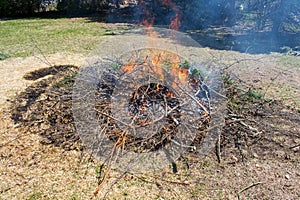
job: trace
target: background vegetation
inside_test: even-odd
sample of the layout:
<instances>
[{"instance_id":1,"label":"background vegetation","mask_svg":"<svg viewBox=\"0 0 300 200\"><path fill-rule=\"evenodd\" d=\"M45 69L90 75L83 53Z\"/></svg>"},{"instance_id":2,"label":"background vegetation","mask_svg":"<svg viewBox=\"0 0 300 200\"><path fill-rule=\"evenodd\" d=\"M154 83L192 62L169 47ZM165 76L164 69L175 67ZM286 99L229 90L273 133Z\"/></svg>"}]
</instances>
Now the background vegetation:
<instances>
[{"instance_id":1,"label":"background vegetation","mask_svg":"<svg viewBox=\"0 0 300 200\"><path fill-rule=\"evenodd\" d=\"M129 15L140 19L141 15L146 15L143 11L147 10L148 16L150 15L156 19L156 22L167 22L170 18L174 17L174 12L180 13L185 27L192 28L205 28L211 26L218 26L222 25L229 26L233 26L239 24L250 24L254 25L256 30L271 30L274 32L282 31L295 32L299 32L300 28L300 1L296 0L213 0L209 1L201 0L188 0L184 1L180 0L116 0L30 0L0 0L0 17L20 16L25 17L31 16L37 13L52 11L57 11L70 14L85 14L99 12L106 12L110 8L122 10L125 6L130 6L136 8L129 11Z\"/></svg>"}]
</instances>

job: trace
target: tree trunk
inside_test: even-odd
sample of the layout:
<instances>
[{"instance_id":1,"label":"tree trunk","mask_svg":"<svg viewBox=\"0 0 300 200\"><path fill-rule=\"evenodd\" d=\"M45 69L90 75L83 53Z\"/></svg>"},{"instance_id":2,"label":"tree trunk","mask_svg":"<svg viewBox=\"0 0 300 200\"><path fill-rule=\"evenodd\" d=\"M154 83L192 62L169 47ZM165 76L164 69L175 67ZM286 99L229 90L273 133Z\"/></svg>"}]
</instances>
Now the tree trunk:
<instances>
[{"instance_id":1,"label":"tree trunk","mask_svg":"<svg viewBox=\"0 0 300 200\"><path fill-rule=\"evenodd\" d=\"M280 27L284 19L285 12L284 12L286 4L288 3L286 1L284 4L283 0L280 0L276 8L272 14L272 17L271 15L273 25L272 26L272 32L275 33L279 33L280 29Z\"/></svg>"}]
</instances>

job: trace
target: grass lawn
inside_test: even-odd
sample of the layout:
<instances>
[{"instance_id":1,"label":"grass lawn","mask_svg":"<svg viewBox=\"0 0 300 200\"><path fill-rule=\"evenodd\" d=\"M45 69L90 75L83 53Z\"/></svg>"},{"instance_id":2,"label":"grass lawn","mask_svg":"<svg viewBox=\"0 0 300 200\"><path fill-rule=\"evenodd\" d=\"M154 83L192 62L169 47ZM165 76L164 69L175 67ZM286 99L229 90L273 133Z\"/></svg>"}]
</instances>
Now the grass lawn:
<instances>
[{"instance_id":1,"label":"grass lawn","mask_svg":"<svg viewBox=\"0 0 300 200\"><path fill-rule=\"evenodd\" d=\"M32 18L28 19L20 19L4 20L0 21L0 54L7 54L11 57L24 57L36 54L49 54L59 52L66 52L87 54L102 40L102 36L111 34L110 26L103 23L92 21L87 18L69 18L49 19Z\"/></svg>"}]
</instances>

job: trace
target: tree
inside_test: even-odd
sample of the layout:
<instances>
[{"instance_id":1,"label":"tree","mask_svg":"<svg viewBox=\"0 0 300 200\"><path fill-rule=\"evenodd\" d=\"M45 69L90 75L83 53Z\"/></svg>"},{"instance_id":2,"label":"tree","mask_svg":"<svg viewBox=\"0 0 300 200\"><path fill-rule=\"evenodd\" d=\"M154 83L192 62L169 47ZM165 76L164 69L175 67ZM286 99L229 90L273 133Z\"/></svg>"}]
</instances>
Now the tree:
<instances>
[{"instance_id":1,"label":"tree","mask_svg":"<svg viewBox=\"0 0 300 200\"><path fill-rule=\"evenodd\" d=\"M271 16L271 18L273 22L272 30L275 34L277 32L284 31L295 32L300 31L300 1L298 0L292 0L286 1L280 0L278 4L278 5L274 11Z\"/></svg>"},{"instance_id":2,"label":"tree","mask_svg":"<svg viewBox=\"0 0 300 200\"><path fill-rule=\"evenodd\" d=\"M35 12L38 11L42 2L42 0L29 0L31 1L25 0L0 0L0 10L1 16L26 16L31 15Z\"/></svg>"},{"instance_id":3,"label":"tree","mask_svg":"<svg viewBox=\"0 0 300 200\"><path fill-rule=\"evenodd\" d=\"M106 6L110 3L114 3L117 1L113 0L59 0L57 5L57 9L60 11L72 12L87 13L94 12ZM117 3L118 5L118 0Z\"/></svg>"},{"instance_id":4,"label":"tree","mask_svg":"<svg viewBox=\"0 0 300 200\"><path fill-rule=\"evenodd\" d=\"M256 23L256 29L259 31L268 30L272 30L273 33L279 32L288 27L294 26L295 27L299 27L300 15L300 0L249 0L249 12L255 14L254 20Z\"/></svg>"}]
</instances>

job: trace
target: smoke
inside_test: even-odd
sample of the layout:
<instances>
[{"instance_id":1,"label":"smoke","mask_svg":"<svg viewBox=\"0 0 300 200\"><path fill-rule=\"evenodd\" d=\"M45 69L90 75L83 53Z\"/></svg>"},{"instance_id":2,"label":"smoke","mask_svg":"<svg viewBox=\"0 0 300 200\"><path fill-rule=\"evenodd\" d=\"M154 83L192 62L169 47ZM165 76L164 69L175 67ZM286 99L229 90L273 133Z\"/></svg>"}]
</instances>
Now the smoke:
<instances>
[{"instance_id":1,"label":"smoke","mask_svg":"<svg viewBox=\"0 0 300 200\"><path fill-rule=\"evenodd\" d=\"M281 0L219 0L205 1L199 0L197 1L193 0L185 5L183 24L182 28L191 34L191 36L203 46L209 47L214 49L227 50L233 50L241 52L245 52L255 54L275 52L282 52L282 47L289 47L296 50L300 43L300 1L294 0L285 1Z\"/></svg>"},{"instance_id":2,"label":"smoke","mask_svg":"<svg viewBox=\"0 0 300 200\"><path fill-rule=\"evenodd\" d=\"M209 1L199 0L190 0L186 1L172 0L154 0L150 1L144 0L139 0L134 6L130 6L110 13L107 21L112 22L128 22L148 26L161 26L167 28L171 28L189 33L191 36L203 46L209 47L214 49L231 50L256 54L261 53L280 52L283 47L287 46L293 49L300 45L300 1L294 0L285 1L281 0L214 0Z\"/></svg>"}]
</instances>

